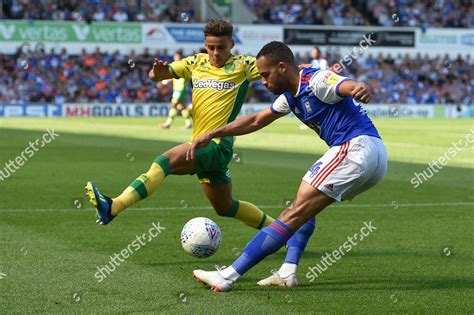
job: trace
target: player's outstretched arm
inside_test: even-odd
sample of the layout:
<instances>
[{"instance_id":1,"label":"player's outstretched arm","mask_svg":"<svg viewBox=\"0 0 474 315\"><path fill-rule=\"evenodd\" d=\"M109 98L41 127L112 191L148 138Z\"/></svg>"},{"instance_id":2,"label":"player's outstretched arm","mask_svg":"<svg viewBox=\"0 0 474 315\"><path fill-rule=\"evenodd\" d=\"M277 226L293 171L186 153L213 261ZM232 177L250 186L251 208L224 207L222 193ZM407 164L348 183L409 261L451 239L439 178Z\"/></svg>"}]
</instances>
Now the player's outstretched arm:
<instances>
[{"instance_id":1,"label":"player's outstretched arm","mask_svg":"<svg viewBox=\"0 0 474 315\"><path fill-rule=\"evenodd\" d=\"M352 96L354 100L359 101L363 103L368 103L374 98L371 86L363 82L357 82L350 80L348 80L341 83L338 91L341 96Z\"/></svg>"},{"instance_id":2,"label":"player's outstretched arm","mask_svg":"<svg viewBox=\"0 0 474 315\"><path fill-rule=\"evenodd\" d=\"M202 135L194 140L191 146L187 152L186 160L194 159L194 154L196 149L207 146L213 138L221 138L227 136L235 136L247 134L254 132L268 125L277 119L286 115L278 113L272 112L270 108L268 108L260 112L242 117L229 124L226 125L220 128Z\"/></svg>"},{"instance_id":3,"label":"player's outstretched arm","mask_svg":"<svg viewBox=\"0 0 474 315\"><path fill-rule=\"evenodd\" d=\"M153 65L152 69L149 72L149 78L153 81L157 82L168 79L172 79L174 77L173 74L169 68L169 66L168 62L157 59L155 59Z\"/></svg>"}]
</instances>

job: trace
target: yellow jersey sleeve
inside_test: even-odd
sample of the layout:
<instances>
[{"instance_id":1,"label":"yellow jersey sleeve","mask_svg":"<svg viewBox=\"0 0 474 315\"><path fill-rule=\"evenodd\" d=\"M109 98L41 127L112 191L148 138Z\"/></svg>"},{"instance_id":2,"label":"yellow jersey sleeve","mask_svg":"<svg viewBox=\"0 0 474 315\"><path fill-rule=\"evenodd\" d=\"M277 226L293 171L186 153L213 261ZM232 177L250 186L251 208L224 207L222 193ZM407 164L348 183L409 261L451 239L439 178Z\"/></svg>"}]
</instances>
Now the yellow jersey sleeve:
<instances>
[{"instance_id":1,"label":"yellow jersey sleeve","mask_svg":"<svg viewBox=\"0 0 474 315\"><path fill-rule=\"evenodd\" d=\"M186 90L187 86L187 81L183 78L179 78L181 79L173 79L173 90L176 91L182 91Z\"/></svg>"},{"instance_id":2,"label":"yellow jersey sleeve","mask_svg":"<svg viewBox=\"0 0 474 315\"><path fill-rule=\"evenodd\" d=\"M191 81L191 76L192 70L194 66L196 63L197 55L193 55L185 58L178 61L172 62L169 66L171 71L176 79L183 78L187 81Z\"/></svg>"},{"instance_id":3,"label":"yellow jersey sleeve","mask_svg":"<svg viewBox=\"0 0 474 315\"><path fill-rule=\"evenodd\" d=\"M248 80L250 82L256 81L260 79L260 75L258 71L258 69L256 65L256 61L255 57L251 56L245 56L244 59L245 69L245 73Z\"/></svg>"}]
</instances>

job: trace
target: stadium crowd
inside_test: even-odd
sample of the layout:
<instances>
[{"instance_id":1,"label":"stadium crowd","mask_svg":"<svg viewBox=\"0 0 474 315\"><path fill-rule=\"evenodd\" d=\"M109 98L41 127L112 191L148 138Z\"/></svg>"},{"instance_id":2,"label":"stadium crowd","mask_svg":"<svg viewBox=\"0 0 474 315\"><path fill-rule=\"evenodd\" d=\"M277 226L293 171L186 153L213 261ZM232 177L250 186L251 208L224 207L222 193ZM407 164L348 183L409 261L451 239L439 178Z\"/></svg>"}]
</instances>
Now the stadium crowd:
<instances>
[{"instance_id":1,"label":"stadium crowd","mask_svg":"<svg viewBox=\"0 0 474 315\"><path fill-rule=\"evenodd\" d=\"M420 27L455 27L470 28L474 27L474 3L470 0L435 0L417 1L395 0L322 0L318 1L304 0L246 0L247 5L258 16L254 23L288 24L349 25L403 26Z\"/></svg>"},{"instance_id":2,"label":"stadium crowd","mask_svg":"<svg viewBox=\"0 0 474 315\"><path fill-rule=\"evenodd\" d=\"M61 21L65 20L76 21L84 21L88 22L99 21L131 22L132 21L145 22L196 22L195 14L191 0L122 0L118 1L108 0L37 0L33 1L29 0L2 0L2 18L10 19L53 20Z\"/></svg>"},{"instance_id":3,"label":"stadium crowd","mask_svg":"<svg viewBox=\"0 0 474 315\"><path fill-rule=\"evenodd\" d=\"M341 75L351 77L359 81L368 81L375 91L375 103L435 104L472 104L474 100L474 61L470 57L464 58L459 57L452 59L447 56L438 56L433 58L419 54L414 57L399 54L395 56L389 55L385 56L368 54L360 56L349 65L342 61L344 54L338 48L326 50L324 57L326 58L330 69L336 72L342 67ZM307 63L311 58L309 52L303 56L296 54L297 63ZM338 67L334 67L337 63Z\"/></svg>"},{"instance_id":4,"label":"stadium crowd","mask_svg":"<svg viewBox=\"0 0 474 315\"><path fill-rule=\"evenodd\" d=\"M345 25L409 26L414 27L455 27L470 28L474 27L474 4L472 0L434 0L418 1L394 0L245 0L246 4L255 15L255 23L288 24ZM94 0L2 0L2 18L13 19L49 20L81 20L89 22L98 21L108 21L125 22L129 21L166 22L198 22L199 18L195 12L192 0L104 0L100 1Z\"/></svg>"},{"instance_id":5,"label":"stadium crowd","mask_svg":"<svg viewBox=\"0 0 474 315\"><path fill-rule=\"evenodd\" d=\"M164 50L151 52L147 50L140 54L133 53L125 55L117 51L113 53L103 53L98 49L93 53L82 52L78 55L71 55L66 50L45 52L41 49L26 52L20 47L14 55L0 55L0 102L17 104L45 102L61 104L67 102L117 103L134 102L169 102L171 95L171 86L161 83L157 85L150 81L147 74L153 59L157 56L170 61L172 52ZM451 61L446 55L430 59L427 55L414 58L407 56L373 56L369 54L360 57L340 73L360 80L367 81L374 87L376 96L375 103L446 104L467 104L474 103L474 73L473 60L457 58ZM248 96L248 102L271 102L275 97L264 88L260 82L255 82ZM341 60L341 52L334 50L327 50L324 54L330 67ZM296 54L297 61L302 64L312 61L309 52L305 55Z\"/></svg>"}]
</instances>

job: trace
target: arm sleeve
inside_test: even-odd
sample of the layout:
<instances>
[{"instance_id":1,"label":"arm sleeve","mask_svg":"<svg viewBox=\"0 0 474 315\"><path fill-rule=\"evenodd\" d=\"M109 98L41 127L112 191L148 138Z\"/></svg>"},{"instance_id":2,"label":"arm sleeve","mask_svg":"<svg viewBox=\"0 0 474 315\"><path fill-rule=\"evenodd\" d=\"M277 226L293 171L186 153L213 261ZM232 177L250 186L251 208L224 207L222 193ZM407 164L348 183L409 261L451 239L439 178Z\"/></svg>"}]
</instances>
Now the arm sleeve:
<instances>
[{"instance_id":1,"label":"arm sleeve","mask_svg":"<svg viewBox=\"0 0 474 315\"><path fill-rule=\"evenodd\" d=\"M175 78L180 79L178 78L183 78L187 81L191 81L191 67L195 65L196 63L197 55L193 55L195 56L190 56L185 58L178 61L172 62L169 66L169 67Z\"/></svg>"},{"instance_id":2,"label":"arm sleeve","mask_svg":"<svg viewBox=\"0 0 474 315\"><path fill-rule=\"evenodd\" d=\"M309 85L316 97L322 101L328 104L334 104L342 100L344 97L340 95L338 90L341 83L350 79L346 77L341 76L329 70L321 70L316 72L311 79Z\"/></svg>"},{"instance_id":3,"label":"arm sleeve","mask_svg":"<svg viewBox=\"0 0 474 315\"><path fill-rule=\"evenodd\" d=\"M255 57L250 56L246 56L245 58L244 56L245 71L246 77L249 82L251 82L256 81L260 79L260 75L258 71L258 69L256 65L256 61Z\"/></svg>"},{"instance_id":4,"label":"arm sleeve","mask_svg":"<svg viewBox=\"0 0 474 315\"><path fill-rule=\"evenodd\" d=\"M277 98L271 106L270 108L272 112L277 113L283 114L287 114L291 112L291 109L285 96L282 94Z\"/></svg>"}]
</instances>

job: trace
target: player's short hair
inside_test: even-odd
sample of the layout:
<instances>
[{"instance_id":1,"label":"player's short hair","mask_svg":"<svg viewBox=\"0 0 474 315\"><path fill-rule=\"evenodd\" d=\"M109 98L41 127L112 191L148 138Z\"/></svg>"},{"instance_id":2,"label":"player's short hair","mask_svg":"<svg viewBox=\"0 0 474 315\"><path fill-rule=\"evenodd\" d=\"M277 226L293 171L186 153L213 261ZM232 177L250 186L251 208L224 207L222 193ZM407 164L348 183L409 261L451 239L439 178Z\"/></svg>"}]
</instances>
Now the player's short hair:
<instances>
[{"instance_id":1,"label":"player's short hair","mask_svg":"<svg viewBox=\"0 0 474 315\"><path fill-rule=\"evenodd\" d=\"M232 38L233 28L232 24L226 21L222 20L212 19L206 25L204 29L204 31L205 37L210 36L217 36L215 37L226 36Z\"/></svg>"},{"instance_id":2,"label":"player's short hair","mask_svg":"<svg viewBox=\"0 0 474 315\"><path fill-rule=\"evenodd\" d=\"M283 62L291 64L295 64L294 54L288 46L282 42L277 41L273 41L263 46L255 58L259 59L261 57L265 57L268 61L274 64L278 64L279 62Z\"/></svg>"}]
</instances>

